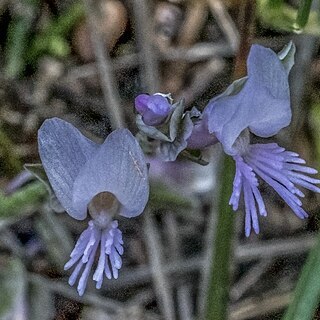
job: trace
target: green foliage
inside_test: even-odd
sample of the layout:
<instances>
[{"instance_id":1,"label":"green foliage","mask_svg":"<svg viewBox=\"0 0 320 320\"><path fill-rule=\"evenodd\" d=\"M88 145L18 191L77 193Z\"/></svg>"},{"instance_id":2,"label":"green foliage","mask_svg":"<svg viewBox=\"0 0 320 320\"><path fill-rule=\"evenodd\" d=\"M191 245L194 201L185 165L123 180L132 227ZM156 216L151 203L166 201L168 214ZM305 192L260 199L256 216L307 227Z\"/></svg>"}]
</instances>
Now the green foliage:
<instances>
[{"instance_id":1,"label":"green foliage","mask_svg":"<svg viewBox=\"0 0 320 320\"><path fill-rule=\"evenodd\" d=\"M272 28L276 30L280 30L299 33L303 32L306 33L320 35L319 13L311 10L311 0L305 0L301 1L299 8L297 10L284 2L280 0L257 0L257 13L259 17L261 22L267 26Z\"/></svg>"},{"instance_id":2,"label":"green foliage","mask_svg":"<svg viewBox=\"0 0 320 320\"><path fill-rule=\"evenodd\" d=\"M295 24L294 23L294 28L299 31L300 30L305 27L308 21L310 13L311 8L312 0L303 0L298 10L298 12Z\"/></svg>"},{"instance_id":3,"label":"green foliage","mask_svg":"<svg viewBox=\"0 0 320 320\"><path fill-rule=\"evenodd\" d=\"M13 78L21 75L25 69L27 64L35 64L40 57L47 54L59 58L63 58L70 54L70 46L68 40L70 32L77 22L84 18L84 11L82 2L76 2L70 6L67 10L56 19L49 21L39 34L35 34L32 38L32 32L34 28L35 18L40 5L39 0L28 0L23 3L26 8L24 13L14 16L10 22L6 48L6 60L5 73L7 77Z\"/></svg>"},{"instance_id":4,"label":"green foliage","mask_svg":"<svg viewBox=\"0 0 320 320\"><path fill-rule=\"evenodd\" d=\"M312 249L304 266L294 293L294 298L289 307L282 320L309 320L313 319L316 310L320 299L320 235L319 233L316 246Z\"/></svg>"},{"instance_id":5,"label":"green foliage","mask_svg":"<svg viewBox=\"0 0 320 320\"><path fill-rule=\"evenodd\" d=\"M300 277L296 286L293 299L282 319L285 320L309 320L313 319L320 300L320 233L319 233L317 242L314 248L310 252L301 272ZM309 121L313 130L312 131L315 139L316 157L319 161L320 157L320 101L315 101L311 106Z\"/></svg>"},{"instance_id":6,"label":"green foliage","mask_svg":"<svg viewBox=\"0 0 320 320\"><path fill-rule=\"evenodd\" d=\"M314 137L315 143L316 153L317 159L320 159L320 101L316 101L316 102L312 104L310 112L309 120L312 127L312 132Z\"/></svg>"},{"instance_id":7,"label":"green foliage","mask_svg":"<svg viewBox=\"0 0 320 320\"><path fill-rule=\"evenodd\" d=\"M232 191L234 171L234 163L232 157L225 156L223 160L223 169L220 175L221 184L220 189L217 217L217 227L214 242L212 246L213 254L213 261L210 276L211 277L209 287L206 310L206 315L205 319L210 320L227 320L227 307L229 299L230 273L230 262L232 254L232 245L234 234L235 214L232 209L228 204Z\"/></svg>"},{"instance_id":8,"label":"green foliage","mask_svg":"<svg viewBox=\"0 0 320 320\"><path fill-rule=\"evenodd\" d=\"M0 194L0 219L20 216L28 212L28 209L33 208L41 203L44 198L46 194L46 191L42 183L33 183L23 188L11 195L7 196Z\"/></svg>"},{"instance_id":9,"label":"green foliage","mask_svg":"<svg viewBox=\"0 0 320 320\"><path fill-rule=\"evenodd\" d=\"M16 14L12 19L9 26L9 30L7 39L6 50L6 58L5 75L9 78L13 78L21 74L25 67L25 54L27 50L29 43L29 39L34 18L34 17L39 5L39 0L26 0L23 5L24 7L19 14Z\"/></svg>"},{"instance_id":10,"label":"green foliage","mask_svg":"<svg viewBox=\"0 0 320 320\"><path fill-rule=\"evenodd\" d=\"M3 169L8 177L12 176L18 173L22 168L22 163L21 163L19 158L14 151L15 150L14 145L14 144L5 132L0 128L0 147L3 159L2 163Z\"/></svg>"},{"instance_id":11,"label":"green foliage","mask_svg":"<svg viewBox=\"0 0 320 320\"><path fill-rule=\"evenodd\" d=\"M80 20L84 18L84 10L82 2L76 2L69 7L67 11L60 15L57 19L53 20L44 28L40 34L37 34L31 43L31 46L27 53L27 61L32 63L36 60L42 55L47 54L56 57L61 58L65 57L70 54L70 47L68 41L68 37L72 29Z\"/></svg>"}]
</instances>

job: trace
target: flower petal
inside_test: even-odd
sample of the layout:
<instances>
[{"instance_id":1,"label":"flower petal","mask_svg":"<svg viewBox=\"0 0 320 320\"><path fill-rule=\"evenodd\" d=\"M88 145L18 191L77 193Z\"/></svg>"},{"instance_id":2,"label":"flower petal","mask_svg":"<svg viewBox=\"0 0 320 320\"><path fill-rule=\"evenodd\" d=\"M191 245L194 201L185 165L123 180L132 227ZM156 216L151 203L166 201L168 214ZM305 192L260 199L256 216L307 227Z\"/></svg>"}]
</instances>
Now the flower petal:
<instances>
[{"instance_id":1,"label":"flower petal","mask_svg":"<svg viewBox=\"0 0 320 320\"><path fill-rule=\"evenodd\" d=\"M248 67L248 77L245 83L245 78L238 79L237 86L233 85L237 90L227 89L228 94L223 94L209 102L206 113L209 115L208 125L209 131L215 133L218 138L223 145L226 152L232 155L232 145L243 130L248 127L255 134L261 137L269 137L275 134L281 129L289 125L291 118L290 100L288 78L288 71L290 67L283 64L278 55L270 49L257 45L253 45L250 51L247 63ZM236 92L243 86L238 93Z\"/></svg>"},{"instance_id":2,"label":"flower petal","mask_svg":"<svg viewBox=\"0 0 320 320\"><path fill-rule=\"evenodd\" d=\"M218 142L218 141L215 135L209 132L208 127L208 122L207 117L205 114L202 119L196 121L194 124L192 132L190 136L187 140L187 148L192 149L202 149L214 144Z\"/></svg>"},{"instance_id":3,"label":"flower petal","mask_svg":"<svg viewBox=\"0 0 320 320\"><path fill-rule=\"evenodd\" d=\"M248 94L246 103L250 103L250 100L253 99L255 108L250 108L252 116L249 125L250 130L255 134L262 137L269 137L275 134L281 129L289 125L291 121L290 95L289 90L288 73L284 66L276 54L271 50L257 45L253 45L248 58L248 71L249 79L247 87ZM250 92L255 94L250 96Z\"/></svg>"},{"instance_id":4,"label":"flower petal","mask_svg":"<svg viewBox=\"0 0 320 320\"><path fill-rule=\"evenodd\" d=\"M74 182L81 169L97 150L99 146L82 135L79 130L67 122L57 118L45 120L38 132L38 136L39 152L41 160L51 185L58 199L69 215L76 219L83 220L86 216L86 210L78 210L72 206L72 191Z\"/></svg>"},{"instance_id":5,"label":"flower petal","mask_svg":"<svg viewBox=\"0 0 320 320\"><path fill-rule=\"evenodd\" d=\"M144 209L148 199L149 193L149 187L147 173L147 167L143 153L138 143L130 132L126 129L118 129L110 134L90 161L88 161L79 174L74 183L73 205L80 211L86 210L89 203L94 196L101 192L109 192L113 193L122 205L120 214L126 217L133 217L141 214Z\"/></svg>"}]
</instances>

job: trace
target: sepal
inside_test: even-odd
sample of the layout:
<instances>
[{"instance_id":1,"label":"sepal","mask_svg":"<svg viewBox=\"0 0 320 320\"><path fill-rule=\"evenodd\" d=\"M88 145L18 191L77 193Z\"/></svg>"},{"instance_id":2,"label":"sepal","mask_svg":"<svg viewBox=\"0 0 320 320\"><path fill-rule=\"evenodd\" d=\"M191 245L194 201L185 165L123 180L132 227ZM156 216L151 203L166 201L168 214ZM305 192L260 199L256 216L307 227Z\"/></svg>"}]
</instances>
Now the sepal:
<instances>
[{"instance_id":1,"label":"sepal","mask_svg":"<svg viewBox=\"0 0 320 320\"><path fill-rule=\"evenodd\" d=\"M295 61L294 62L295 51L296 53L296 48L293 42L291 40L278 54L278 56L282 63L284 67L288 74L293 66Z\"/></svg>"}]
</instances>

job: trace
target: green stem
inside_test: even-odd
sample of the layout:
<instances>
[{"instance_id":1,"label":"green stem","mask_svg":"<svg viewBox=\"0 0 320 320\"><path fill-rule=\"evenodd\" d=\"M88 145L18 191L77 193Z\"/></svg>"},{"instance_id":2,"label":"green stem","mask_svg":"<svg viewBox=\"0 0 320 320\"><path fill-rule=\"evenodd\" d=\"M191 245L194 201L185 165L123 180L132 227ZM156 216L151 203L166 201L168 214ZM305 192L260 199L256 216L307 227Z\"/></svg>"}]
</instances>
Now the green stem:
<instances>
[{"instance_id":1,"label":"green stem","mask_svg":"<svg viewBox=\"0 0 320 320\"><path fill-rule=\"evenodd\" d=\"M304 0L300 6L298 10L296 21L294 25L294 28L298 30L300 30L305 27L308 21L311 8L312 0Z\"/></svg>"},{"instance_id":2,"label":"green stem","mask_svg":"<svg viewBox=\"0 0 320 320\"><path fill-rule=\"evenodd\" d=\"M234 164L231 157L225 156L223 160L223 169L219 181L221 181L219 202L218 207L217 227L216 236L213 246L213 260L210 278L209 289L206 307L206 315L205 319L210 320L223 320L227 319L227 307L229 298L230 274L230 263L232 255L232 246L234 234L235 214L232 209L228 204L232 191L232 185L234 173Z\"/></svg>"},{"instance_id":3,"label":"green stem","mask_svg":"<svg viewBox=\"0 0 320 320\"><path fill-rule=\"evenodd\" d=\"M297 284L294 295L294 299L290 304L285 314L282 319L285 320L312 320L316 310L319 302L320 294L320 233L319 233L317 242L315 246L311 251L304 266Z\"/></svg>"}]
</instances>

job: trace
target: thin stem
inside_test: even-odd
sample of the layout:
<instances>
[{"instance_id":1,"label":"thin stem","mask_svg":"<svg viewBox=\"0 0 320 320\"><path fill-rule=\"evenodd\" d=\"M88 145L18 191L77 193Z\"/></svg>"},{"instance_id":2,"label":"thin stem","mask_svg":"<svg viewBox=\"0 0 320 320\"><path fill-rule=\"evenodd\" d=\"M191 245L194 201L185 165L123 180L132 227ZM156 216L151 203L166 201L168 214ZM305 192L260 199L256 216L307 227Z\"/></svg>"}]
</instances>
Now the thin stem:
<instances>
[{"instance_id":1,"label":"thin stem","mask_svg":"<svg viewBox=\"0 0 320 320\"><path fill-rule=\"evenodd\" d=\"M246 60L249 52L252 39L254 34L255 24L255 18L256 4L255 0L245 0L239 3L239 9L240 11L238 19L239 19L240 39L240 46L236 58L233 76L234 80L238 79L246 74Z\"/></svg>"},{"instance_id":2,"label":"thin stem","mask_svg":"<svg viewBox=\"0 0 320 320\"><path fill-rule=\"evenodd\" d=\"M238 49L239 45L239 40L240 36L237 28L233 20L229 14L222 0L207 0L209 6L212 13L223 32L233 52L234 52Z\"/></svg>"},{"instance_id":3,"label":"thin stem","mask_svg":"<svg viewBox=\"0 0 320 320\"><path fill-rule=\"evenodd\" d=\"M144 220L145 224L144 229L146 244L150 261L152 275L156 293L156 296L158 296L159 306L162 311L164 319L171 320L175 319L174 312L174 308L173 303L172 294L169 282L163 269L163 259L162 254L163 250L160 241L158 231L155 224L154 219L149 210L146 210L144 214Z\"/></svg>"},{"instance_id":4,"label":"thin stem","mask_svg":"<svg viewBox=\"0 0 320 320\"><path fill-rule=\"evenodd\" d=\"M201 271L199 285L198 304L197 308L198 314L199 319L204 319L205 311L206 313L208 290L209 292L209 285L211 277L213 262L214 249L212 244L213 244L216 237L217 225L218 199L218 192L221 191L216 189L218 188L214 188L211 197L211 204L209 216L207 218L207 222L206 229L204 237L205 241L204 248L204 256L203 267L199 270ZM218 164L222 164L221 154L215 154L216 160ZM212 168L212 174L214 174L217 168ZM212 175L212 179L214 179L214 175Z\"/></svg>"},{"instance_id":5,"label":"thin stem","mask_svg":"<svg viewBox=\"0 0 320 320\"><path fill-rule=\"evenodd\" d=\"M28 278L29 282L37 284L43 285L49 290L59 294L70 299L86 304L91 305L99 309L105 310L109 314L116 313L120 311L124 308L123 304L117 301L104 297L103 298L99 296L94 293L88 292L82 297L78 295L78 294L74 288L70 287L63 281L56 280L52 282L50 279L46 278L34 273L28 273Z\"/></svg>"},{"instance_id":6,"label":"thin stem","mask_svg":"<svg viewBox=\"0 0 320 320\"><path fill-rule=\"evenodd\" d=\"M304 266L294 293L294 298L289 307L282 320L308 320L313 318L315 312L319 302L320 294L320 233L319 233L317 242L315 246L311 251Z\"/></svg>"},{"instance_id":7,"label":"thin stem","mask_svg":"<svg viewBox=\"0 0 320 320\"><path fill-rule=\"evenodd\" d=\"M270 266L273 262L273 260L271 259L263 259L255 265L242 276L238 282L233 285L233 287L230 292L230 299L233 301L237 301L251 288L255 285Z\"/></svg>"},{"instance_id":8,"label":"thin stem","mask_svg":"<svg viewBox=\"0 0 320 320\"><path fill-rule=\"evenodd\" d=\"M134 0L132 2L135 21L135 30L140 53L139 58L141 62L142 76L141 74L142 89L147 91L151 93L157 92L159 88L159 81L158 62L157 53L153 46L152 39L153 34L152 33L153 28L152 21L148 6L151 2L144 0Z\"/></svg>"},{"instance_id":9,"label":"thin stem","mask_svg":"<svg viewBox=\"0 0 320 320\"><path fill-rule=\"evenodd\" d=\"M102 89L104 97L107 113L109 115L111 124L114 129L124 127L123 113L121 108L119 91L116 84L114 80L115 78L110 58L106 50L105 42L103 40L97 28L95 20L97 15L96 14L96 8L94 8L93 0L84 0L84 2L87 14L87 17L91 31L91 38L97 62L100 75Z\"/></svg>"},{"instance_id":10,"label":"thin stem","mask_svg":"<svg viewBox=\"0 0 320 320\"><path fill-rule=\"evenodd\" d=\"M223 320L227 319L227 307L229 298L230 276L230 263L232 255L235 220L235 215L228 203L232 191L233 169L234 166L232 158L226 156L223 160L223 168L219 181L221 181L219 202L217 216L217 228L214 242L212 247L213 253L209 290L207 298L206 315L206 320L214 320L216 319Z\"/></svg>"}]
</instances>

